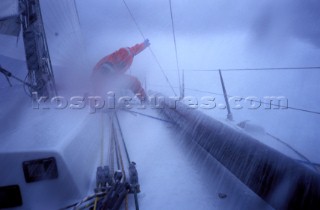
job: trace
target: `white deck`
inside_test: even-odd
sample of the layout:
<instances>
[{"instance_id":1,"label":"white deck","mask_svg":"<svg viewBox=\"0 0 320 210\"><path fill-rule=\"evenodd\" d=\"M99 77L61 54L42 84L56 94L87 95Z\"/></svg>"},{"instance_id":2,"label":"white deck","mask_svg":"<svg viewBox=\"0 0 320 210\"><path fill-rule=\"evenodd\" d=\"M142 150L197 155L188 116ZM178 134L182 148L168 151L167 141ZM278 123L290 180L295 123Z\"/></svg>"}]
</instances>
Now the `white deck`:
<instances>
[{"instance_id":1,"label":"white deck","mask_svg":"<svg viewBox=\"0 0 320 210\"><path fill-rule=\"evenodd\" d=\"M50 209L60 208L79 200L86 195L92 193L95 182L95 175L96 167L100 164L101 152L107 157L107 143L109 135L109 128L104 129L104 145L106 149L101 150L102 124L101 115L108 120L107 114L100 112L91 115L88 110L81 110L33 109L30 99L22 92L20 87L15 87L1 90L2 97L15 95L15 97L1 101L1 129L0 166L2 170L0 177L0 186L12 185L16 184L20 186L24 205L20 209ZM138 196L141 209L270 209L270 207L216 161L198 148L186 142L171 129L171 124L121 111L119 114L119 118L130 155L131 160L136 162L141 186L141 192ZM22 165L23 161L55 156L57 162L59 175L57 179L26 183L23 174ZM150 115L157 116L155 110L140 110ZM220 198L219 193L226 194L227 198ZM133 207L132 195L128 204ZM105 121L105 125L107 128L109 122Z\"/></svg>"}]
</instances>

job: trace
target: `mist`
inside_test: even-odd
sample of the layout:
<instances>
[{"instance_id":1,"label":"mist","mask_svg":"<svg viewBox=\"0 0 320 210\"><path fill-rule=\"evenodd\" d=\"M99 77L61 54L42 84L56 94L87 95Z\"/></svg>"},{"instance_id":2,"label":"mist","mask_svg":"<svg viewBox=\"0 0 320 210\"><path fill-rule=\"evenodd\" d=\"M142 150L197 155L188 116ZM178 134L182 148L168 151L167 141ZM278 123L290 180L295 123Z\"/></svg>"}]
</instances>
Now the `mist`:
<instances>
[{"instance_id":1,"label":"mist","mask_svg":"<svg viewBox=\"0 0 320 210\"><path fill-rule=\"evenodd\" d=\"M258 1L248 0L239 2L225 1L172 1L173 18L177 44L178 62L180 70L184 68L186 93L200 98L205 95L187 89L194 89L222 94L218 72L205 72L200 70L239 68L288 67L319 66L320 55L319 46L319 11L320 3L314 0L300 1ZM148 88L162 92L168 95L174 95L160 69L164 70L176 92L178 92L179 78L176 63L169 3L162 1L126 2L139 28L135 23L123 2L97 0L91 1L79 0L72 2L46 0L41 3L50 53L58 86L62 92L68 90L75 94L90 91L90 77L93 66L102 57L122 47L129 47L144 40L142 35L150 40L150 46L161 66L161 68L149 50L145 50L135 58L129 73L139 78ZM318 111L319 98L317 94L320 89L317 79L320 75L318 70L289 70L285 71L265 71L253 72L245 71L223 72L228 94L232 96L284 96L288 98L290 106L314 111ZM297 147L316 154L319 150L315 146L319 132L316 127L319 121L318 116L289 110L248 110L234 110L237 120L251 120L264 126L288 141L294 141ZM22 38L13 38L1 34L0 40L2 44L1 55L24 60L24 52ZM226 110L215 109L207 111L212 116L216 115L224 118ZM315 161L320 160L312 154ZM5 81L2 77L2 84L5 85ZM297 131L302 127L304 132Z\"/></svg>"},{"instance_id":2,"label":"mist","mask_svg":"<svg viewBox=\"0 0 320 210\"><path fill-rule=\"evenodd\" d=\"M214 97L215 108L209 109L198 108L200 112L226 123L227 113L226 107L219 106L225 103L218 70L221 69L228 96L263 98L273 96L287 99L289 108L267 108L263 103L259 109L248 109L249 104L242 100L243 109L231 109L234 124L249 122L251 127L246 127L258 137L268 134L272 134L293 147L314 163L320 163L319 151L320 97L319 68L303 69L303 67L320 67L320 1L314 0L263 0L259 1L251 0L236 1L226 0L172 0L172 11L175 34L173 34L169 1L125 0L126 4L118 0L76 0L72 1L58 0L40 0L44 24L57 87L59 94L68 97L74 96L95 95L92 85L92 71L96 63L103 57L123 47L130 47L149 38L151 46L135 56L133 63L127 74L137 77L148 91L154 91L170 97L178 95L184 71L185 96L194 98L200 101L202 97ZM153 192L148 176L157 176L159 181L162 171L168 183L159 187L179 195L178 189L173 189L169 177L175 175L174 171L166 171L163 166L172 160L170 167L175 168L181 166L180 174L201 170L190 179L200 184L196 186L198 191L210 194L203 200L208 201L214 199L219 205L224 201L213 197L210 193L218 193L214 190L204 189L206 184L198 178L208 176L202 170L207 167L216 175L221 177L226 173L226 169L209 167L210 161L218 162L197 149L187 149L182 136L170 133L171 125L145 121L137 122L140 118L133 114L128 116L122 114L126 136L133 132L134 141L130 141L129 145L135 153L134 158L142 162L154 153L164 159L152 157L147 163L155 161L160 167L151 172L147 166L141 168L143 181L150 184L145 189ZM0 36L0 65L23 79L27 73L22 34L18 37ZM26 123L31 115L23 119L21 111L15 113L9 102L2 102L9 114L1 114L3 119L12 116L17 120ZM242 189L242 184L237 183L236 189L229 185L236 182L234 177L230 176L225 180L219 180L217 186L227 185L226 191L231 192ZM79 112L75 114L68 111L69 121L76 124L80 124L77 120L88 120ZM7 98L5 91L9 86L5 77L0 76L0 89ZM4 136L14 133L15 124L11 122L4 126L9 128L9 132L3 132ZM259 206L261 201L248 191L249 200ZM195 159L193 150L197 151L204 161L201 165ZM246 204L239 198L230 205L241 204L244 209ZM183 186L188 180L184 175L178 183ZM270 70L247 70L257 68L285 68ZM182 161L183 154L188 154L187 159L190 163ZM185 207L185 200L181 198L178 202ZM139 135L143 131L146 138L141 140ZM145 145L144 149L138 144L139 140ZM203 204L204 208L210 209L211 205ZM279 147L280 152L286 153L285 149ZM73 129L70 125L62 131ZM192 198L191 193L182 198ZM270 146L273 142L263 142ZM48 113L49 118L56 114ZM176 40L176 50L174 43L174 35ZM149 196L156 197L156 193ZM20 83L13 82L14 86ZM214 182L212 177L207 178Z\"/></svg>"}]
</instances>

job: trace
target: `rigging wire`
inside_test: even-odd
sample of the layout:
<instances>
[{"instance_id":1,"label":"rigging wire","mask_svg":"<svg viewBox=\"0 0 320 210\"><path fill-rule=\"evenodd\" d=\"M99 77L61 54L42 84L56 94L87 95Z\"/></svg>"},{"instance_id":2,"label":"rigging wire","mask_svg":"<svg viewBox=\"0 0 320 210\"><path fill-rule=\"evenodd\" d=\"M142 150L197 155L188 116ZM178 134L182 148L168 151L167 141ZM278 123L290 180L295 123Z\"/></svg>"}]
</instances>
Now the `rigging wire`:
<instances>
[{"instance_id":1,"label":"rigging wire","mask_svg":"<svg viewBox=\"0 0 320 210\"><path fill-rule=\"evenodd\" d=\"M320 70L320 67L314 66L310 66L312 67L279 67L255 68L234 68L224 69L220 69L222 71L267 71L284 70ZM185 71L205 72L215 71L219 71L219 69L186 69Z\"/></svg>"},{"instance_id":2,"label":"rigging wire","mask_svg":"<svg viewBox=\"0 0 320 210\"><path fill-rule=\"evenodd\" d=\"M298 111L314 114L318 114L319 116L320 112L319 111L315 111L306 109L293 107L289 106L285 106L277 104L269 103L261 101L257 101L252 99L249 100L251 101L267 105L270 105L275 106L281 108L293 110ZM193 91L195 92L206 93L216 95L223 96L223 94L219 93L218 93L207 91L196 89L188 88L184 88L187 90ZM239 99L243 100L247 100L246 99L245 97L239 97ZM228 95L226 96L230 97L234 97L236 96ZM161 85L150 85L153 86L160 86L161 88ZM162 87L164 87L163 85ZM177 88L176 86L175 88Z\"/></svg>"},{"instance_id":3,"label":"rigging wire","mask_svg":"<svg viewBox=\"0 0 320 210\"><path fill-rule=\"evenodd\" d=\"M277 137L267 132L266 133L266 134L276 140L290 149L295 153L301 158L303 159L308 163L318 172L320 172L318 167L317 167L314 165L313 164L309 159L297 150L294 148L289 144Z\"/></svg>"},{"instance_id":4,"label":"rigging wire","mask_svg":"<svg viewBox=\"0 0 320 210\"><path fill-rule=\"evenodd\" d=\"M149 49L151 53L159 67L161 71L164 76L166 81L169 85L171 89L175 96L177 96L177 95L172 85L164 71L164 70L161 65L159 61L155 55L153 51L149 45Z\"/></svg>"},{"instance_id":5,"label":"rigging wire","mask_svg":"<svg viewBox=\"0 0 320 210\"><path fill-rule=\"evenodd\" d=\"M143 113L130 110L122 110L130 113L131 113L140 115L146 117L156 120L168 123L175 124L174 122L167 120L156 117L146 114Z\"/></svg>"},{"instance_id":6,"label":"rigging wire","mask_svg":"<svg viewBox=\"0 0 320 210\"><path fill-rule=\"evenodd\" d=\"M297 161L304 164L309 165L313 167L316 167L319 172L320 172L320 164L318 163L313 163L315 162L309 163L309 162L297 159L295 160Z\"/></svg>"},{"instance_id":7,"label":"rigging wire","mask_svg":"<svg viewBox=\"0 0 320 210\"><path fill-rule=\"evenodd\" d=\"M285 106L278 104L269 103L261 101L257 101L257 100L250 99L250 101L260 103L260 104L264 104L270 106L274 106L280 108L293 110L298 111L310 113L315 114L320 114L320 112L316 111L310 110L299 108L289 106ZM239 97L239 99L243 100L247 100L247 99L243 97ZM232 97L236 97L238 96L226 95L230 98ZM224 94L220 94L218 95L222 95ZM213 92L212 94L214 94Z\"/></svg>"},{"instance_id":8,"label":"rigging wire","mask_svg":"<svg viewBox=\"0 0 320 210\"><path fill-rule=\"evenodd\" d=\"M156 62L163 75L164 76L166 81L175 95L175 96L177 95L175 91L164 70L155 54L150 46L148 47L150 51L152 56ZM146 38L142 30L141 29L129 7L125 1L126 0L122 0L127 10L130 15L131 18L135 24L140 34L145 41Z\"/></svg>"},{"instance_id":9,"label":"rigging wire","mask_svg":"<svg viewBox=\"0 0 320 210\"><path fill-rule=\"evenodd\" d=\"M77 36L76 30L75 28L79 31L79 35L76 37L78 38L78 42L80 42L80 45L82 52L81 56L85 58L83 59L81 59L82 64L88 68L89 60L88 62L87 50L86 46L84 44L84 39L83 34L81 28L80 16L79 15L78 6L76 2L76 0L71 1L73 2L69 2L69 3L73 4L69 6L71 7L70 9L72 12L72 14L76 22L76 26L74 27L74 32ZM74 25L73 22L72 20L72 25Z\"/></svg>"},{"instance_id":10,"label":"rigging wire","mask_svg":"<svg viewBox=\"0 0 320 210\"><path fill-rule=\"evenodd\" d=\"M170 10L171 23L172 27L173 38L175 50L176 66L177 66L179 82L180 96L182 96L182 90L180 74L180 70L178 57L177 48L176 39L175 30L173 16L172 8L172 4L171 0L169 0Z\"/></svg>"},{"instance_id":11,"label":"rigging wire","mask_svg":"<svg viewBox=\"0 0 320 210\"><path fill-rule=\"evenodd\" d=\"M253 100L255 99L250 99L250 101L255 102L262 104L263 104L267 105L271 107L272 106L279 107L277 108L289 109L297 111L305 112L315 114L320 114L320 112L316 111L310 110L299 108L289 106L285 106L278 104L274 104L270 102L271 103L264 102L260 100L261 101ZM243 97L239 97L239 99L243 100L247 100L247 99ZM236 96L226 95L230 98L233 97L238 97Z\"/></svg>"},{"instance_id":12,"label":"rigging wire","mask_svg":"<svg viewBox=\"0 0 320 210\"><path fill-rule=\"evenodd\" d=\"M30 73L29 70L25 77L23 85L24 93L25 91L26 95L30 97L31 99L32 97L32 89L28 86L25 84L27 83L29 78ZM28 91L27 89L28 87Z\"/></svg>"},{"instance_id":13,"label":"rigging wire","mask_svg":"<svg viewBox=\"0 0 320 210\"><path fill-rule=\"evenodd\" d=\"M80 19L77 5L76 0L73 0L73 6L76 12L76 15L79 26L81 27Z\"/></svg>"},{"instance_id":14,"label":"rigging wire","mask_svg":"<svg viewBox=\"0 0 320 210\"><path fill-rule=\"evenodd\" d=\"M292 107L287 106L289 107L283 107L286 108L293 110L305 112L315 114L320 114L320 112L311 110L304 109Z\"/></svg>"},{"instance_id":15,"label":"rigging wire","mask_svg":"<svg viewBox=\"0 0 320 210\"><path fill-rule=\"evenodd\" d=\"M123 0L123 2L129 14L130 14L131 18L135 24L137 28L144 40L146 39L145 35L144 34L136 20L134 16L129 7L125 1L126 0Z\"/></svg>"}]
</instances>

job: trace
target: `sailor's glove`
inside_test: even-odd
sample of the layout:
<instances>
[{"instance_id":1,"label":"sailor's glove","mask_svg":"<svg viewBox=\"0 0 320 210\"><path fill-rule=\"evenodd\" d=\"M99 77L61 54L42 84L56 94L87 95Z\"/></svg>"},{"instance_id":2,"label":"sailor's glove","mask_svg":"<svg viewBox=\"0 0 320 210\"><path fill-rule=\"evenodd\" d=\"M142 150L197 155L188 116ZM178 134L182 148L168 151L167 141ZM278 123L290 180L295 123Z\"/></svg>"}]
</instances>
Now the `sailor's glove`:
<instances>
[{"instance_id":1,"label":"sailor's glove","mask_svg":"<svg viewBox=\"0 0 320 210\"><path fill-rule=\"evenodd\" d=\"M144 42L145 47L151 46L150 45L150 43L148 39L147 38Z\"/></svg>"}]
</instances>

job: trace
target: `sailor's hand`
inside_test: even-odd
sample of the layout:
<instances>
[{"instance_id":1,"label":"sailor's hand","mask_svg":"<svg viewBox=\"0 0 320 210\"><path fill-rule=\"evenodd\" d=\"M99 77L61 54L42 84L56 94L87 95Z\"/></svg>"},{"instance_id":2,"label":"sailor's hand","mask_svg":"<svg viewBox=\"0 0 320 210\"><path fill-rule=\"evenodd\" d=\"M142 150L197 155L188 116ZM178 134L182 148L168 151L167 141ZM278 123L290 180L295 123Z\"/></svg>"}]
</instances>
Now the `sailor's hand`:
<instances>
[{"instance_id":1,"label":"sailor's hand","mask_svg":"<svg viewBox=\"0 0 320 210\"><path fill-rule=\"evenodd\" d=\"M144 43L145 47L151 46L150 45L149 39L146 39L145 41L144 39Z\"/></svg>"}]
</instances>

